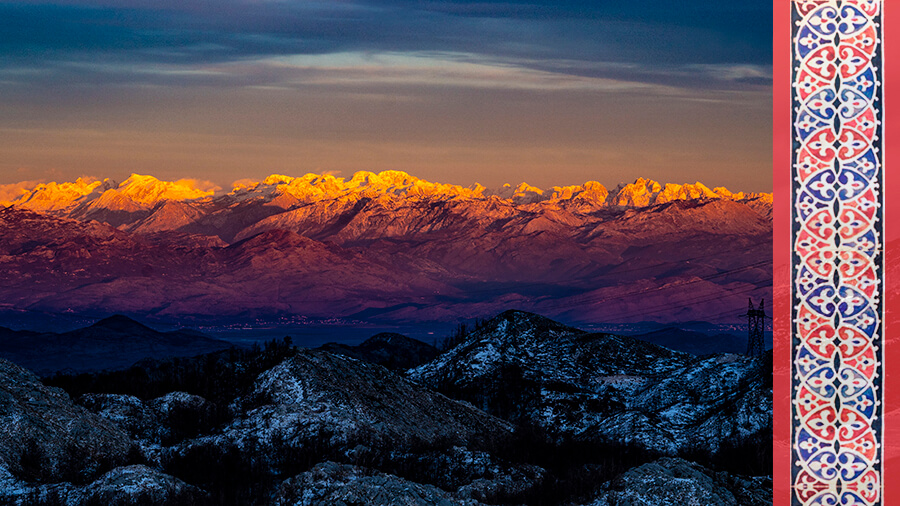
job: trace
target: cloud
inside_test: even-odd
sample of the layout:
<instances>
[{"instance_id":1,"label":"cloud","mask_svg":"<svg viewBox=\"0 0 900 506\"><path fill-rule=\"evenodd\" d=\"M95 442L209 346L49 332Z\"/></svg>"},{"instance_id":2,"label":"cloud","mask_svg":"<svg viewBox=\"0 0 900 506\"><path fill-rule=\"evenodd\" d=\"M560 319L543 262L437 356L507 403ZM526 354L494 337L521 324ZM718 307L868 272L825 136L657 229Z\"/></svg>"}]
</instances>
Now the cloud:
<instances>
[{"instance_id":1,"label":"cloud","mask_svg":"<svg viewBox=\"0 0 900 506\"><path fill-rule=\"evenodd\" d=\"M199 179L180 179L174 182L174 184L180 186L193 190L209 193L210 192L214 193L222 190L222 187L211 181Z\"/></svg>"},{"instance_id":2,"label":"cloud","mask_svg":"<svg viewBox=\"0 0 900 506\"><path fill-rule=\"evenodd\" d=\"M0 4L0 82L27 84L83 82L97 81L125 84L164 84L171 81L191 85L242 86L239 66L208 75L204 69L213 65L261 61L280 56L401 53L468 54L486 61L501 62L511 60L538 71L554 65L557 73L618 79L612 64L678 68L689 65L740 64L766 66L771 64L771 4L758 0L731 2L700 0L690 3L649 0L642 2L603 2L542 0L494 2L385 0L279 2L240 0L163 2L93 0L89 1L60 1L51 5L26 2ZM693 85L675 73L634 73L633 79L647 78L654 84Z\"/></svg>"}]
</instances>

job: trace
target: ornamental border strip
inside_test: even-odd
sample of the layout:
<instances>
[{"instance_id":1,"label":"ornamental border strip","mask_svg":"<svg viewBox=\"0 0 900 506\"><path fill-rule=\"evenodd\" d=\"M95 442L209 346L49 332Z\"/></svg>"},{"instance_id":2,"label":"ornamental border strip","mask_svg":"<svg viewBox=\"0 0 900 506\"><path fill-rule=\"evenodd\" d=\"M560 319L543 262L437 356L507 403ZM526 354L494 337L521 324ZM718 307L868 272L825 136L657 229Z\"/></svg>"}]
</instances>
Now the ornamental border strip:
<instances>
[{"instance_id":1,"label":"ornamental border strip","mask_svg":"<svg viewBox=\"0 0 900 506\"><path fill-rule=\"evenodd\" d=\"M793 0L791 5L792 37L792 237L791 327L792 359L791 504L797 506L873 506L882 504L883 267L882 66L882 0Z\"/></svg>"}]
</instances>

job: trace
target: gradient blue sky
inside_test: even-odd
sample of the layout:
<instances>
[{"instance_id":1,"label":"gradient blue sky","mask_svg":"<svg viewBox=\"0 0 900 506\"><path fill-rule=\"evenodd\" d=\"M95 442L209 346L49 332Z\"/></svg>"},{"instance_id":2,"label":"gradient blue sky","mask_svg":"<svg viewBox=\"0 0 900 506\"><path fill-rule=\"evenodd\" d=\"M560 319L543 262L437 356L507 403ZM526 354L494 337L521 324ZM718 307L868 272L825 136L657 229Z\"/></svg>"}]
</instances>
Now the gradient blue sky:
<instances>
[{"instance_id":1,"label":"gradient blue sky","mask_svg":"<svg viewBox=\"0 0 900 506\"><path fill-rule=\"evenodd\" d=\"M100 0L96 1L0 2L0 184L28 180L68 180L84 175L122 179L133 171L170 179L200 178L225 187L236 179L326 171L348 175L357 170L401 169L426 179L469 185L527 181L536 186L579 183L592 178L610 186L642 176L670 182L697 181L738 190L771 191L771 3L759 1L561 1L499 2L375 0L290 1Z\"/></svg>"}]
</instances>

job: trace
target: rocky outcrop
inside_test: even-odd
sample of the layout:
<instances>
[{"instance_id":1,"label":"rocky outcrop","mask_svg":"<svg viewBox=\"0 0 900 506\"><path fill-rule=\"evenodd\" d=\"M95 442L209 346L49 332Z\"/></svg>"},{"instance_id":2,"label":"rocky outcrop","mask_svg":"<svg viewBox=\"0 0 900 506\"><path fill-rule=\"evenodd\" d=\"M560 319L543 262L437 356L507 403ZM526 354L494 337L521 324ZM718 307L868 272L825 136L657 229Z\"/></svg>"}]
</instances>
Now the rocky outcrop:
<instances>
[{"instance_id":1,"label":"rocky outcrop","mask_svg":"<svg viewBox=\"0 0 900 506\"><path fill-rule=\"evenodd\" d=\"M60 389L46 387L30 372L0 358L0 424L4 429L0 433L0 466L21 480L31 482L77 481L88 479L133 458L136 448L125 432L106 420L73 403L69 396Z\"/></svg>"},{"instance_id":2,"label":"rocky outcrop","mask_svg":"<svg viewBox=\"0 0 900 506\"><path fill-rule=\"evenodd\" d=\"M508 311L489 321L462 343L431 362L408 371L409 378L454 397L466 400L496 415L513 420L530 422L562 437L609 440L637 444L668 454L698 448L715 452L723 441L739 441L771 428L771 385L765 381L767 373L763 360L728 354L699 358L631 338L608 334L588 334L530 313Z\"/></svg>"},{"instance_id":3,"label":"rocky outcrop","mask_svg":"<svg viewBox=\"0 0 900 506\"><path fill-rule=\"evenodd\" d=\"M451 441L464 444L501 438L512 430L510 425L471 406L432 392L380 366L325 352L302 351L260 376L251 393L237 401L232 408L243 414L223 430L218 439L243 445L248 443L271 445L276 439L285 444L302 446L327 435L327 444L339 447L352 448L358 444L381 447L414 444L428 446Z\"/></svg>"},{"instance_id":4,"label":"rocky outcrop","mask_svg":"<svg viewBox=\"0 0 900 506\"><path fill-rule=\"evenodd\" d=\"M82 400L100 415L95 414L76 404L61 390L44 386L32 373L4 360L0 360L0 423L4 428L0 437L0 503L27 506L33 504L64 504L72 506L86 504L188 504L203 497L199 490L159 471L143 465L126 465L143 459L135 444L130 440L126 431L149 438L158 437L159 426L152 413L138 399L127 396L103 395L88 396Z\"/></svg>"},{"instance_id":5,"label":"rocky outcrop","mask_svg":"<svg viewBox=\"0 0 900 506\"><path fill-rule=\"evenodd\" d=\"M333 462L324 462L310 470L284 482L274 496L274 504L285 506L321 506L362 504L374 506L402 505L415 506L478 506L482 504L474 500L460 499L434 486L420 484L387 474L356 466L337 464Z\"/></svg>"},{"instance_id":6,"label":"rocky outcrop","mask_svg":"<svg viewBox=\"0 0 900 506\"><path fill-rule=\"evenodd\" d=\"M207 497L202 491L160 471L143 465L132 465L114 469L104 474L94 481L82 486L77 486L67 482L45 485L34 485L21 482L4 481L4 477L0 470L0 500L5 504L20 506L29 506L39 504L56 504L70 506L80 506L88 504L119 505L145 504L154 505L204 504Z\"/></svg>"},{"instance_id":7,"label":"rocky outcrop","mask_svg":"<svg viewBox=\"0 0 900 506\"><path fill-rule=\"evenodd\" d=\"M155 455L158 451L159 445L170 444L198 434L212 425L216 415L216 406L202 397L184 392L172 392L161 397L145 402L133 396L116 394L89 394L79 397L78 402L89 410L124 430L147 451Z\"/></svg>"},{"instance_id":8,"label":"rocky outcrop","mask_svg":"<svg viewBox=\"0 0 900 506\"><path fill-rule=\"evenodd\" d=\"M160 419L160 414L148 406L138 398L130 395L112 394L87 394L79 397L78 402L89 410L125 431L135 440L145 445L161 443L162 439L169 434L169 430L165 427Z\"/></svg>"},{"instance_id":9,"label":"rocky outcrop","mask_svg":"<svg viewBox=\"0 0 900 506\"><path fill-rule=\"evenodd\" d=\"M605 485L598 498L584 506L635 506L639 505L674 506L693 504L708 506L760 506L772 504L772 478L747 478L737 477L723 472L715 473L696 464L677 458L664 458L655 462L642 465L627 472Z\"/></svg>"},{"instance_id":10,"label":"rocky outcrop","mask_svg":"<svg viewBox=\"0 0 900 506\"><path fill-rule=\"evenodd\" d=\"M116 468L90 484L74 492L75 504L89 502L108 504L196 504L205 498L205 494L200 490L160 471L141 465Z\"/></svg>"},{"instance_id":11,"label":"rocky outcrop","mask_svg":"<svg viewBox=\"0 0 900 506\"><path fill-rule=\"evenodd\" d=\"M443 490L454 491L456 497L490 503L502 498L514 497L525 494L543 483L549 473L538 465L506 462L486 451L474 450L459 446L414 453L409 451L395 450L389 463L390 468L402 470L402 475L408 479L437 486Z\"/></svg>"},{"instance_id":12,"label":"rocky outcrop","mask_svg":"<svg viewBox=\"0 0 900 506\"><path fill-rule=\"evenodd\" d=\"M217 407L202 397L184 392L172 392L158 398L149 401L148 406L153 409L163 423L171 426L178 425L182 426L195 424L200 425L202 420L212 416Z\"/></svg>"}]
</instances>

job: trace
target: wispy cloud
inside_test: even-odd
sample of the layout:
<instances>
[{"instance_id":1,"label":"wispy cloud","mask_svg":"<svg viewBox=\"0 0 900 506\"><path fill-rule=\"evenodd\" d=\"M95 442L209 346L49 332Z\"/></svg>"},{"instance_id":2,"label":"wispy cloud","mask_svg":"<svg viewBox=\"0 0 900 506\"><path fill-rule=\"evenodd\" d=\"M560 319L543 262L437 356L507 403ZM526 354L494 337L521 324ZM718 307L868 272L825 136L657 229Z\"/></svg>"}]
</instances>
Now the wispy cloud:
<instances>
[{"instance_id":1,"label":"wispy cloud","mask_svg":"<svg viewBox=\"0 0 900 506\"><path fill-rule=\"evenodd\" d=\"M742 65L764 68L770 64L771 5L759 0L732 4L702 0L683 6L657 0L638 2L604 2L535 0L527 2L416 1L408 0L306 1L302 2L225 0L211 4L207 2L74 0L51 3L17 2L0 4L0 81L26 83L66 82L73 77L89 82L91 76L114 77L113 83L158 83L162 76L181 83L192 78L201 85L211 82L241 86L240 66L224 68L215 74L207 74L210 65L310 56L338 57L348 54L467 54L482 64L514 61L521 67L575 76L679 86L732 87L735 80L710 73L703 79L684 79L691 66Z\"/></svg>"}]
</instances>

